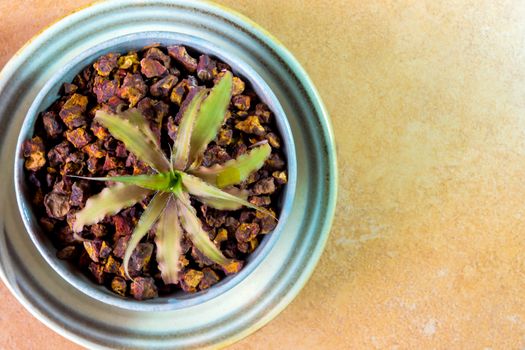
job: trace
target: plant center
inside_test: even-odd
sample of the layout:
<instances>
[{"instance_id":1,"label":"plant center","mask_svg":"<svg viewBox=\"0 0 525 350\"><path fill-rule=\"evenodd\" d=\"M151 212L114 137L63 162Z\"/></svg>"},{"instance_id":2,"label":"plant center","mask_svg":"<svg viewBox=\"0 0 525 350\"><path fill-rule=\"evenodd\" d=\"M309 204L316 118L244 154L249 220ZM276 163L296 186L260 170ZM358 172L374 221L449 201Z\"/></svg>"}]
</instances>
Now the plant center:
<instances>
[{"instance_id":1,"label":"plant center","mask_svg":"<svg viewBox=\"0 0 525 350\"><path fill-rule=\"evenodd\" d=\"M172 192L176 193L180 193L182 190L182 178L179 171L172 171L170 173L169 190Z\"/></svg>"}]
</instances>

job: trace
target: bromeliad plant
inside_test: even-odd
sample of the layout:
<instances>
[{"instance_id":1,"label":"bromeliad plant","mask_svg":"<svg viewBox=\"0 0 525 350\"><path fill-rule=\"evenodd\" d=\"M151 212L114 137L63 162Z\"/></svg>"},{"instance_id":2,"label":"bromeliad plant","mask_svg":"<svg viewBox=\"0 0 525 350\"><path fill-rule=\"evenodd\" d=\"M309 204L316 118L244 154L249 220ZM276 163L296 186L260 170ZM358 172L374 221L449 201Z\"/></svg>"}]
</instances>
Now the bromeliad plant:
<instances>
[{"instance_id":1,"label":"bromeliad plant","mask_svg":"<svg viewBox=\"0 0 525 350\"><path fill-rule=\"evenodd\" d=\"M221 210L236 210L244 206L253 208L273 217L271 212L247 202L247 193L232 186L240 183L252 173L262 167L271 152L269 144L260 144L236 159L208 168L201 166L204 152L209 142L213 140L222 124L232 95L232 74L227 71L211 90L203 89L187 99L181 108L185 108L172 149L170 160L165 156L157 139L139 109L130 109L116 114L100 111L96 113L95 120L108 129L111 135L125 144L126 148L154 170L155 174L93 178L85 179L116 182L115 186L107 187L98 194L88 199L84 208L77 213L73 228L76 233L82 232L84 226L98 223L107 215L112 215L143 200L150 195L154 195L139 220L129 240L123 261L125 275L130 278L128 265L133 252L141 240L157 222L155 241L157 248L157 259L163 280L167 284L177 283L180 268L181 242L184 231L198 250L215 263L221 265L227 270L236 261L226 258L210 239L190 202L190 195L207 206Z\"/></svg>"}]
</instances>

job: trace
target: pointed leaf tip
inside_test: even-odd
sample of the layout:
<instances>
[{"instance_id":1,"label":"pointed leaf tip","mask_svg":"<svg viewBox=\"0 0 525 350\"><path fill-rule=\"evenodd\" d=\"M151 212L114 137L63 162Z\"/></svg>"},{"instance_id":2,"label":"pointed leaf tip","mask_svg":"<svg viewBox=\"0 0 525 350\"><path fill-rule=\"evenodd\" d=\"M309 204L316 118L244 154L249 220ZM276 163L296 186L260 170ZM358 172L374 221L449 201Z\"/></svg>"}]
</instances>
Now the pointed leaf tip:
<instances>
[{"instance_id":1,"label":"pointed leaf tip","mask_svg":"<svg viewBox=\"0 0 525 350\"><path fill-rule=\"evenodd\" d=\"M133 125L137 126L140 131L150 142L158 146L158 141L159 143L157 136L153 132L149 125L149 123L138 108L132 108L122 112L119 111L117 114L119 117L127 120Z\"/></svg>"},{"instance_id":2,"label":"pointed leaf tip","mask_svg":"<svg viewBox=\"0 0 525 350\"><path fill-rule=\"evenodd\" d=\"M225 115L231 99L233 84L233 76L230 71L226 71L222 77L212 89L206 99L202 102L191 137L190 155L189 159L191 164L195 161L199 159L209 143L214 140L224 120Z\"/></svg>"},{"instance_id":3,"label":"pointed leaf tip","mask_svg":"<svg viewBox=\"0 0 525 350\"><path fill-rule=\"evenodd\" d=\"M135 228L127 245L123 261L124 270L127 277L131 279L129 272L129 261L134 250L140 241L146 234L154 224L166 206L171 194L167 192L160 192L154 196L140 218Z\"/></svg>"},{"instance_id":4,"label":"pointed leaf tip","mask_svg":"<svg viewBox=\"0 0 525 350\"><path fill-rule=\"evenodd\" d=\"M134 185L117 183L116 185L104 189L98 194L88 199L84 208L76 213L76 219L72 229L77 233L81 231L85 225L91 225L99 222L107 215L113 215L124 209L133 205L145 198L151 191Z\"/></svg>"},{"instance_id":5,"label":"pointed leaf tip","mask_svg":"<svg viewBox=\"0 0 525 350\"><path fill-rule=\"evenodd\" d=\"M158 265L163 281L167 284L174 284L178 283L178 274L180 270L180 263L179 259L182 253L181 242L183 231L178 217L176 200L172 195L165 209L159 218L156 231L155 240L157 251L156 258L157 256Z\"/></svg>"},{"instance_id":6,"label":"pointed leaf tip","mask_svg":"<svg viewBox=\"0 0 525 350\"><path fill-rule=\"evenodd\" d=\"M207 232L202 229L202 224L196 215L194 208L192 208L189 197L187 193L182 193L177 198L177 205L179 216L182 226L197 249L207 257L214 262L221 265L227 265L232 261L225 257L217 246L211 241Z\"/></svg>"},{"instance_id":7,"label":"pointed leaf tip","mask_svg":"<svg viewBox=\"0 0 525 350\"><path fill-rule=\"evenodd\" d=\"M155 190L167 190L170 185L170 173L159 173L161 174L145 175L115 176L101 177L89 177L72 175L68 175L68 177L76 178L95 181L109 181L130 184L138 186L146 189Z\"/></svg>"},{"instance_id":8,"label":"pointed leaf tip","mask_svg":"<svg viewBox=\"0 0 525 350\"><path fill-rule=\"evenodd\" d=\"M98 123L107 128L112 136L123 142L128 150L133 153L141 160L159 172L168 172L170 169L170 164L160 147L157 141L154 137L142 114L135 113L123 116L99 110L96 114L95 119Z\"/></svg>"},{"instance_id":9,"label":"pointed leaf tip","mask_svg":"<svg viewBox=\"0 0 525 350\"><path fill-rule=\"evenodd\" d=\"M217 188L205 182L199 178L185 173L181 173L182 183L186 191L197 198L201 202L219 210L235 210L245 206L259 211L276 219L274 214L264 208L254 205L246 200L245 198L240 198L225 191Z\"/></svg>"},{"instance_id":10,"label":"pointed leaf tip","mask_svg":"<svg viewBox=\"0 0 525 350\"><path fill-rule=\"evenodd\" d=\"M245 180L251 173L260 169L271 154L271 147L266 143L252 149L249 153L242 155L237 158L220 165L215 165L209 168L201 167L190 173L219 188L222 188L238 184Z\"/></svg>"},{"instance_id":11,"label":"pointed leaf tip","mask_svg":"<svg viewBox=\"0 0 525 350\"><path fill-rule=\"evenodd\" d=\"M201 104L205 97L206 93L206 89L202 89L193 96L186 97L191 99L187 105L182 117L174 144L174 154L172 158L172 166L178 170L186 170L187 165L190 154L190 142L198 114Z\"/></svg>"}]
</instances>

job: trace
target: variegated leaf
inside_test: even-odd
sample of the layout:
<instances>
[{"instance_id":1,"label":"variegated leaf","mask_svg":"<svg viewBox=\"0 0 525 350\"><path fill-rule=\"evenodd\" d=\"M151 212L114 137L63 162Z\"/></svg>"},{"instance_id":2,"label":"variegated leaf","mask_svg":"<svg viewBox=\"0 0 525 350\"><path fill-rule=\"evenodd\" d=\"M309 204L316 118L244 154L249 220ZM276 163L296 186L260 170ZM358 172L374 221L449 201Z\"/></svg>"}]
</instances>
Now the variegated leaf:
<instances>
[{"instance_id":1,"label":"variegated leaf","mask_svg":"<svg viewBox=\"0 0 525 350\"><path fill-rule=\"evenodd\" d=\"M144 135L150 141L160 148L157 137L153 132L150 127L149 123L143 115L141 111L136 108L132 108L122 112L118 113L118 116L131 122L131 124L136 125L138 128Z\"/></svg>"},{"instance_id":2,"label":"variegated leaf","mask_svg":"<svg viewBox=\"0 0 525 350\"><path fill-rule=\"evenodd\" d=\"M186 232L196 248L208 258L214 262L221 265L228 265L231 261L230 259L226 258L210 239L208 233L203 230L202 224L196 215L194 208L192 208L189 197L187 193L182 193L177 196L177 205L179 216L182 226Z\"/></svg>"},{"instance_id":3,"label":"variegated leaf","mask_svg":"<svg viewBox=\"0 0 525 350\"><path fill-rule=\"evenodd\" d=\"M194 128L191 136L190 157L190 164L195 161L199 163L203 153L209 143L216 138L217 133L224 121L225 114L230 103L233 83L233 74L227 70L223 76L211 90L209 94L202 104L200 108Z\"/></svg>"},{"instance_id":4,"label":"variegated leaf","mask_svg":"<svg viewBox=\"0 0 525 350\"><path fill-rule=\"evenodd\" d=\"M170 186L171 180L170 173L161 173L163 174L143 175L117 176L103 177L89 177L69 175L69 177L89 180L98 181L108 181L124 183L135 185L144 188L152 190L168 190Z\"/></svg>"},{"instance_id":5,"label":"variegated leaf","mask_svg":"<svg viewBox=\"0 0 525 350\"><path fill-rule=\"evenodd\" d=\"M179 259L182 253L181 244L182 235L183 231L178 218L176 199L171 197L165 209L159 218L156 231L155 240L157 250L156 257L163 281L167 284L174 284L178 283L178 275L180 268L180 264Z\"/></svg>"},{"instance_id":6,"label":"variegated leaf","mask_svg":"<svg viewBox=\"0 0 525 350\"><path fill-rule=\"evenodd\" d=\"M271 155L271 148L267 143L252 149L249 153L242 155L237 158L220 165L215 165L209 168L201 167L190 173L220 188L238 184L245 180L252 172L261 168L266 160Z\"/></svg>"},{"instance_id":7,"label":"variegated leaf","mask_svg":"<svg viewBox=\"0 0 525 350\"><path fill-rule=\"evenodd\" d=\"M140 241L151 228L165 208L169 199L172 195L167 192L158 192L152 199L140 218L135 228L127 245L123 261L124 270L127 277L131 279L128 268L130 258L134 250Z\"/></svg>"},{"instance_id":8,"label":"variegated leaf","mask_svg":"<svg viewBox=\"0 0 525 350\"><path fill-rule=\"evenodd\" d=\"M161 173L170 171L170 164L163 152L156 141L154 142L142 132L140 128L128 119L122 118L118 115L112 114L98 110L94 119L103 126L107 128L113 137L123 142L128 150L136 155L137 158Z\"/></svg>"},{"instance_id":9,"label":"variegated leaf","mask_svg":"<svg viewBox=\"0 0 525 350\"><path fill-rule=\"evenodd\" d=\"M174 151L172 167L178 170L185 170L187 166L190 153L190 142L199 110L199 109L207 91L204 89L197 92L192 98L190 95L191 100L187 106L183 114L174 144Z\"/></svg>"},{"instance_id":10,"label":"variegated leaf","mask_svg":"<svg viewBox=\"0 0 525 350\"><path fill-rule=\"evenodd\" d=\"M100 222L107 215L113 215L124 209L133 205L142 200L153 191L129 184L121 184L119 183L113 186L105 188L98 194L88 199L84 208L76 213L76 218L73 227L74 232L81 232L85 225L91 225Z\"/></svg>"},{"instance_id":11,"label":"variegated leaf","mask_svg":"<svg viewBox=\"0 0 525 350\"><path fill-rule=\"evenodd\" d=\"M213 208L221 210L237 210L243 207L243 204L234 202L226 202L222 199L216 199L208 197L209 198L203 199L198 198L201 202ZM221 190L233 196L246 201L248 197L248 191L239 189L235 187L229 187Z\"/></svg>"},{"instance_id":12,"label":"variegated leaf","mask_svg":"<svg viewBox=\"0 0 525 350\"><path fill-rule=\"evenodd\" d=\"M181 173L182 183L185 190L192 195L194 195L198 200L211 207L222 210L236 210L243 206L255 209L268 215L275 218L275 216L269 211L261 207L252 204L245 199L233 195L227 192L217 188L194 176L185 173Z\"/></svg>"}]
</instances>

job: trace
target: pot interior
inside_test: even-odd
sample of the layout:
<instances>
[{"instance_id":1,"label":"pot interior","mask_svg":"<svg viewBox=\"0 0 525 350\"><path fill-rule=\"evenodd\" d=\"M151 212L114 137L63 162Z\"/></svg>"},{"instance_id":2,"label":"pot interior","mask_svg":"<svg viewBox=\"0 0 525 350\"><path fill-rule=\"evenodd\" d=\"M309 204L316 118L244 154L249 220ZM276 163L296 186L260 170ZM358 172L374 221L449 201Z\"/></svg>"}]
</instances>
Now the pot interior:
<instances>
[{"instance_id":1,"label":"pot interior","mask_svg":"<svg viewBox=\"0 0 525 350\"><path fill-rule=\"evenodd\" d=\"M275 116L275 120L283 141L283 149L287 163L289 182L284 188L280 201L279 223L273 232L265 236L260 245L248 258L245 266L239 273L225 278L208 290L191 294L180 292L150 300L138 301L118 296L101 285L97 285L79 271L77 267L67 261L56 259L56 249L48 237L39 226L32 210L31 202L32 194L27 188L23 165L24 161L20 155L15 162L15 187L18 204L25 226L33 242L47 262L57 273L74 287L95 299L119 307L136 310L170 310L192 306L213 298L232 288L249 274L255 272L258 265L265 257L279 238L290 211L295 191L296 175L296 164L293 137L284 112L277 98L259 75L249 66L242 61L242 57L232 57L211 42L186 34L163 32L145 32L118 37L88 49L78 56L71 59L69 64L57 71L41 90L28 112L18 139L17 150L21 149L22 142L33 135L35 123L39 113L47 109L59 96L59 91L64 82L70 82L82 69L91 64L100 56L112 52L124 53L133 50L137 50L157 42L163 46L180 44L217 58L230 65L234 73L250 84L261 100L266 103Z\"/></svg>"}]
</instances>

